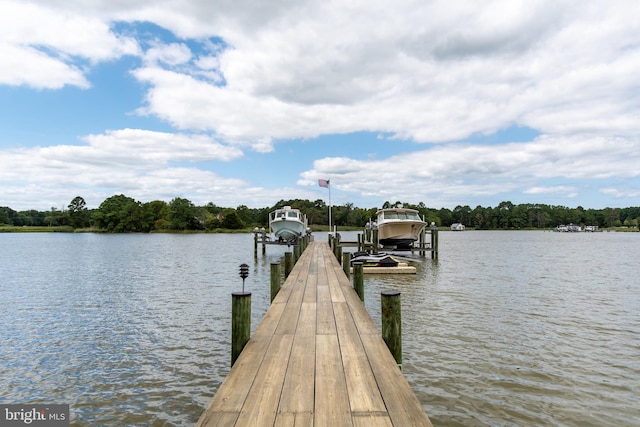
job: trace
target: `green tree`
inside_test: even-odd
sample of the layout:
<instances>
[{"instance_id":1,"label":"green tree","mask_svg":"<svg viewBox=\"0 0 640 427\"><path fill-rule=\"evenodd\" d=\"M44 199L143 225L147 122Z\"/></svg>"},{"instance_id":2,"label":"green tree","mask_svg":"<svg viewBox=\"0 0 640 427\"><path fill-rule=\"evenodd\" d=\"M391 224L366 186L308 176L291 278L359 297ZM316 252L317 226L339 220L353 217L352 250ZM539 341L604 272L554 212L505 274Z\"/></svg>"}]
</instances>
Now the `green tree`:
<instances>
[{"instance_id":1,"label":"green tree","mask_svg":"<svg viewBox=\"0 0 640 427\"><path fill-rule=\"evenodd\" d=\"M89 226L90 219L89 218L89 212L86 207L86 202L82 197L78 196L72 200L68 206L69 224L70 225L75 228L83 228Z\"/></svg>"},{"instance_id":2,"label":"green tree","mask_svg":"<svg viewBox=\"0 0 640 427\"><path fill-rule=\"evenodd\" d=\"M11 221L10 220L9 213L12 209L8 207L0 207L0 225L13 225Z\"/></svg>"},{"instance_id":3,"label":"green tree","mask_svg":"<svg viewBox=\"0 0 640 427\"><path fill-rule=\"evenodd\" d=\"M240 229L244 228L244 224L234 209L227 209L223 211L223 218L221 224L222 227L228 229Z\"/></svg>"},{"instance_id":4,"label":"green tree","mask_svg":"<svg viewBox=\"0 0 640 427\"><path fill-rule=\"evenodd\" d=\"M148 232L154 230L163 230L169 228L169 223L167 219L168 213L168 204L164 201L156 200L142 204L142 231Z\"/></svg>"},{"instance_id":5,"label":"green tree","mask_svg":"<svg viewBox=\"0 0 640 427\"><path fill-rule=\"evenodd\" d=\"M196 218L196 212L195 205L190 201L183 198L175 198L168 204L168 212L167 219L169 223L169 228L176 230L196 230L202 228Z\"/></svg>"},{"instance_id":6,"label":"green tree","mask_svg":"<svg viewBox=\"0 0 640 427\"><path fill-rule=\"evenodd\" d=\"M137 232L144 231L142 224L142 211L141 204L133 199L122 194L108 197L94 213L93 217L97 227L109 232Z\"/></svg>"}]
</instances>

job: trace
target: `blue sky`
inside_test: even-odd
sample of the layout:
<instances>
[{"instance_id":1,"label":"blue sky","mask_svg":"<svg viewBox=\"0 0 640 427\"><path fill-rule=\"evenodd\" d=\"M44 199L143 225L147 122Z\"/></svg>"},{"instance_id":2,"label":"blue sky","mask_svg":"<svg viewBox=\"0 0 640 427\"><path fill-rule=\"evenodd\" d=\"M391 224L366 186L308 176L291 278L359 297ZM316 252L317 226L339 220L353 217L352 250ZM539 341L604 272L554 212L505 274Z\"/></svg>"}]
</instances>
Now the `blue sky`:
<instances>
[{"instance_id":1,"label":"blue sky","mask_svg":"<svg viewBox=\"0 0 640 427\"><path fill-rule=\"evenodd\" d=\"M276 1L263 5L254 2L178 1L83 2L48 0L26 1L0 0L0 204L16 210L62 208L79 195L93 208L113 194L124 194L143 202L184 197L199 205L267 207L284 198L328 199L328 191L317 186L318 178L331 179L332 204L352 203L360 207L380 207L385 201L422 202L431 207L496 206L502 201L602 208L640 206L640 35L631 16L640 16L640 3L633 1L486 1L481 7L470 1L420 1L374 2Z\"/></svg>"}]
</instances>

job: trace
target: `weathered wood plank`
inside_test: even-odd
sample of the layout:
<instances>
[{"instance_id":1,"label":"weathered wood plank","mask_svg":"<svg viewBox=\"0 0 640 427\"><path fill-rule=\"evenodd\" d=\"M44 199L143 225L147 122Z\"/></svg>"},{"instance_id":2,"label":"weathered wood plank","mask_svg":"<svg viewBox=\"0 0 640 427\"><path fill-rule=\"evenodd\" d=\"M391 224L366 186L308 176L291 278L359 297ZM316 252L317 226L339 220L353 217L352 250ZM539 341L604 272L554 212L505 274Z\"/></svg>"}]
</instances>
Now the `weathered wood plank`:
<instances>
[{"instance_id":1,"label":"weathered wood plank","mask_svg":"<svg viewBox=\"0 0 640 427\"><path fill-rule=\"evenodd\" d=\"M333 307L335 315L341 353L349 395L349 400L351 411L356 412L386 412L386 408L378 388L361 341L359 337L348 307L345 303L336 303Z\"/></svg>"},{"instance_id":2,"label":"weathered wood plank","mask_svg":"<svg viewBox=\"0 0 640 427\"><path fill-rule=\"evenodd\" d=\"M317 288L317 301L316 305L317 309L316 316L317 320L316 331L317 335L332 334L336 334L335 318L334 318L332 305L330 291L328 286L319 286Z\"/></svg>"},{"instance_id":3,"label":"weathered wood plank","mask_svg":"<svg viewBox=\"0 0 640 427\"><path fill-rule=\"evenodd\" d=\"M293 345L284 383L278 411L288 413L313 413L314 409L314 382L312 379L315 374L315 348L316 342L315 335L296 335Z\"/></svg>"},{"instance_id":4,"label":"weathered wood plank","mask_svg":"<svg viewBox=\"0 0 640 427\"><path fill-rule=\"evenodd\" d=\"M256 376L236 423L242 426L272 426L275 420L280 397L294 337L290 335L274 335L261 367Z\"/></svg>"},{"instance_id":5,"label":"weathered wood plank","mask_svg":"<svg viewBox=\"0 0 640 427\"><path fill-rule=\"evenodd\" d=\"M387 413L357 413L353 414L353 421L354 427L394 427Z\"/></svg>"},{"instance_id":6,"label":"weathered wood plank","mask_svg":"<svg viewBox=\"0 0 640 427\"><path fill-rule=\"evenodd\" d=\"M314 418L312 413L279 413L276 419L275 426L280 427L314 427Z\"/></svg>"},{"instance_id":7,"label":"weathered wood plank","mask_svg":"<svg viewBox=\"0 0 640 427\"><path fill-rule=\"evenodd\" d=\"M198 425L210 427L230 427L234 426L238 417L239 413L235 412L212 412L204 412L198 421Z\"/></svg>"},{"instance_id":8,"label":"weathered wood plank","mask_svg":"<svg viewBox=\"0 0 640 427\"><path fill-rule=\"evenodd\" d=\"M348 401L348 395L337 335L316 335L316 382L314 426L341 427L352 426L351 413Z\"/></svg>"}]
</instances>

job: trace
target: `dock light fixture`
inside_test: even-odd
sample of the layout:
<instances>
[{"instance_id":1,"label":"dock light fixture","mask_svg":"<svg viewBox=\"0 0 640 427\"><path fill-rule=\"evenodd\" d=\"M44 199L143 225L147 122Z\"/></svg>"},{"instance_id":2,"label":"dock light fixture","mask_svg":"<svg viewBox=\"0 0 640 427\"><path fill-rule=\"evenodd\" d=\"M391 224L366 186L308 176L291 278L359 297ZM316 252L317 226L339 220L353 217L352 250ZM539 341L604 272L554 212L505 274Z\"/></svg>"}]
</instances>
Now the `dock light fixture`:
<instances>
[{"instance_id":1,"label":"dock light fixture","mask_svg":"<svg viewBox=\"0 0 640 427\"><path fill-rule=\"evenodd\" d=\"M243 286L242 291L244 294L245 290L245 279L248 277L249 273L249 266L246 264L244 263L240 265L240 277L241 277L243 281Z\"/></svg>"}]
</instances>

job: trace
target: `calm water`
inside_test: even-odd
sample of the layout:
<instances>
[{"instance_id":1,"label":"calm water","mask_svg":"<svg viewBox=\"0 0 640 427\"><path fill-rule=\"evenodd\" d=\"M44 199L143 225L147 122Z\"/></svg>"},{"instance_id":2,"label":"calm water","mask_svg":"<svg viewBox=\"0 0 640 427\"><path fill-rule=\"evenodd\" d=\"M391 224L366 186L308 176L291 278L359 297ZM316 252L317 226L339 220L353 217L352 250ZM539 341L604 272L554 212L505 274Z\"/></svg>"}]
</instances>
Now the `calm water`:
<instances>
[{"instance_id":1,"label":"calm water","mask_svg":"<svg viewBox=\"0 0 640 427\"><path fill-rule=\"evenodd\" d=\"M435 426L639 426L640 362L640 233L473 232L440 233L440 261L417 260L417 276L365 276L366 307L379 325L380 290L397 289L402 292L404 372ZM111 235L46 233L42 234L0 234L0 403L70 403L73 426L174 426L194 424L228 371L230 355L230 293L243 287L237 268L243 261L252 267L245 286L252 292L254 330L269 306L269 263L279 261L285 248L270 247L254 261L252 235Z\"/></svg>"}]
</instances>

